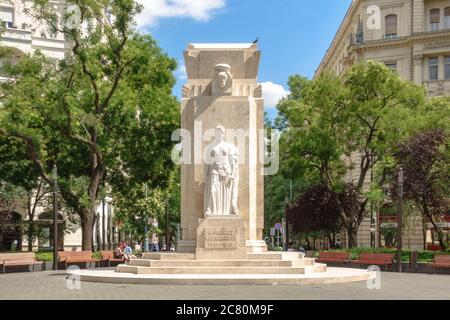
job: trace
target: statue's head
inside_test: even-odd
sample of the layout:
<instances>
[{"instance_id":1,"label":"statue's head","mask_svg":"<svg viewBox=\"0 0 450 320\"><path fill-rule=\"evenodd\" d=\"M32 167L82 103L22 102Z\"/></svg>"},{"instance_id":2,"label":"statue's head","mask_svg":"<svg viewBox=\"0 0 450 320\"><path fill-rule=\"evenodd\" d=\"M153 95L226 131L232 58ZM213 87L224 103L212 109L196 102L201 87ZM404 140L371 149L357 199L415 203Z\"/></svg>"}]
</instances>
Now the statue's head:
<instances>
[{"instance_id":1,"label":"statue's head","mask_svg":"<svg viewBox=\"0 0 450 320\"><path fill-rule=\"evenodd\" d=\"M215 132L216 140L222 141L223 139L224 141L225 134L226 132L224 127L220 125L218 125L217 127L216 125Z\"/></svg>"},{"instance_id":2,"label":"statue's head","mask_svg":"<svg viewBox=\"0 0 450 320\"><path fill-rule=\"evenodd\" d=\"M221 89L225 88L228 82L232 77L231 72L231 66L227 64L217 64L214 68L215 76Z\"/></svg>"}]
</instances>

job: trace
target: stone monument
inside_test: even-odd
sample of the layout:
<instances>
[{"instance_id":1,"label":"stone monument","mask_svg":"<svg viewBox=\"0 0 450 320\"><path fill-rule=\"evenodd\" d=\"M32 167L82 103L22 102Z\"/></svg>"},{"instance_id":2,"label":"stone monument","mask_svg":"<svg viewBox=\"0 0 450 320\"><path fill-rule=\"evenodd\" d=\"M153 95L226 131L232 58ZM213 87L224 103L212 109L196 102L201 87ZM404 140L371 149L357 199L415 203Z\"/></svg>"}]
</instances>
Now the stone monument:
<instances>
[{"instance_id":1,"label":"stone monument","mask_svg":"<svg viewBox=\"0 0 450 320\"><path fill-rule=\"evenodd\" d=\"M82 270L80 276L83 281L150 284L290 284L332 283L367 280L372 274L366 271L350 269L328 270L326 265L315 262L314 258L306 258L301 252L267 252L267 247L262 239L264 191L263 184L263 162L259 160L264 152L264 138L260 131L263 127L263 103L261 86L256 82L260 57L260 53L255 44L190 44L185 52L188 81L183 88L182 109L181 204L182 240L176 253L164 252L144 252L141 258L131 259L129 263L117 265L116 270Z\"/></svg>"},{"instance_id":2,"label":"stone monument","mask_svg":"<svg viewBox=\"0 0 450 320\"><path fill-rule=\"evenodd\" d=\"M232 259L246 256L246 252L266 252L266 245L262 240L263 218L263 165L258 156L264 146L262 141L263 119L264 115L261 85L257 83L260 54L256 44L190 44L184 53L188 82L184 85L181 106L182 113L181 126L190 135L190 143L183 143L183 153L191 155L185 158L181 171L181 216L182 240L178 247L179 252L188 253L197 253L197 258L212 258L216 255Z\"/></svg>"}]
</instances>

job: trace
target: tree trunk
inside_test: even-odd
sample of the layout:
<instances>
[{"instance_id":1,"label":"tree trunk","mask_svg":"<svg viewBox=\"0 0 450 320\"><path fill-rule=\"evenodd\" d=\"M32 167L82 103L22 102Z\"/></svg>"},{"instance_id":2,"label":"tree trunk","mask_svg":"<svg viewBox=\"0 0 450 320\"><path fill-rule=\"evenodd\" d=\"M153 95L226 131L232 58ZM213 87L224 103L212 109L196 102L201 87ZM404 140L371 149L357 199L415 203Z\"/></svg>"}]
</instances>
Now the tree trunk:
<instances>
[{"instance_id":1,"label":"tree trunk","mask_svg":"<svg viewBox=\"0 0 450 320\"><path fill-rule=\"evenodd\" d=\"M85 251L92 251L93 247L93 232L95 221L95 209L93 210L86 210L84 214L84 218L81 219L82 237L82 250Z\"/></svg>"},{"instance_id":2,"label":"tree trunk","mask_svg":"<svg viewBox=\"0 0 450 320\"><path fill-rule=\"evenodd\" d=\"M329 248L334 249L335 249L335 242L331 233L328 232L326 236L327 236L329 243Z\"/></svg>"},{"instance_id":3,"label":"tree trunk","mask_svg":"<svg viewBox=\"0 0 450 320\"><path fill-rule=\"evenodd\" d=\"M34 229L33 231L34 226L34 222L33 222L32 218L30 218L28 228L28 233L27 237L28 245L28 251L31 252L33 251L33 237Z\"/></svg>"},{"instance_id":4,"label":"tree trunk","mask_svg":"<svg viewBox=\"0 0 450 320\"><path fill-rule=\"evenodd\" d=\"M351 224L349 225L348 225L346 229L347 233L348 247L348 249L351 249L357 247L358 243L357 242L357 228L356 228Z\"/></svg>"},{"instance_id":5,"label":"tree trunk","mask_svg":"<svg viewBox=\"0 0 450 320\"><path fill-rule=\"evenodd\" d=\"M422 224L423 240L423 250L427 250L427 232L426 219L424 218L422 218Z\"/></svg>"},{"instance_id":6,"label":"tree trunk","mask_svg":"<svg viewBox=\"0 0 450 320\"><path fill-rule=\"evenodd\" d=\"M433 218L429 213L428 216L427 214L429 220L432 224L435 231L438 237L438 240L442 250L444 251L447 249L447 245L445 241L444 240L444 236L441 228L438 227Z\"/></svg>"}]
</instances>

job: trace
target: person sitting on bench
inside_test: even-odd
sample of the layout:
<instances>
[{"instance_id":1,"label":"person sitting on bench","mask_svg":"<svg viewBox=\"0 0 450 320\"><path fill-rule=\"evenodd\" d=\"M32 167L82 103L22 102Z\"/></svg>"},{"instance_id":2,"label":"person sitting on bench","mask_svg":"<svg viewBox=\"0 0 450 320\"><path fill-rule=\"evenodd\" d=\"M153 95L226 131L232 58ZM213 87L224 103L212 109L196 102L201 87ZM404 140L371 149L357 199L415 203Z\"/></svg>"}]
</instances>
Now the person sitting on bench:
<instances>
[{"instance_id":1,"label":"person sitting on bench","mask_svg":"<svg viewBox=\"0 0 450 320\"><path fill-rule=\"evenodd\" d=\"M124 251L124 243L122 242L120 242L118 246L114 252L114 258L118 259L122 259L127 262L128 260L129 262L129 258L127 258L127 256Z\"/></svg>"}]
</instances>

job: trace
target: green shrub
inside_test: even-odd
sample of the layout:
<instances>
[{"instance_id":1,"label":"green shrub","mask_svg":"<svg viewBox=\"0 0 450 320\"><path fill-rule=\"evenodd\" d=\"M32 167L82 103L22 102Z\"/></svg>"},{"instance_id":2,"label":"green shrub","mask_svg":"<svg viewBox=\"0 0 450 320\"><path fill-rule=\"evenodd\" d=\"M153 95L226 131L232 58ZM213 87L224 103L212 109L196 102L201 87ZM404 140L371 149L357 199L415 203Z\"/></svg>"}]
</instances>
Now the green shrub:
<instances>
[{"instance_id":1,"label":"green shrub","mask_svg":"<svg viewBox=\"0 0 450 320\"><path fill-rule=\"evenodd\" d=\"M50 262L53 261L53 252L45 251L40 251L35 253L38 261ZM102 256L101 251L100 251L93 252L92 257L92 258L97 259L101 259Z\"/></svg>"},{"instance_id":2,"label":"green shrub","mask_svg":"<svg viewBox=\"0 0 450 320\"><path fill-rule=\"evenodd\" d=\"M387 253L396 254L398 249L392 248L372 248L362 247L360 248L347 249L337 250L330 250L328 251L341 252L350 252L350 260L358 260L360 253ZM435 255L441 255L450 254L449 249L445 252L427 251L418 251L418 262L430 262L434 260ZM409 262L410 258L411 250L402 250L401 258L402 262ZM319 252L314 252L313 257L319 257Z\"/></svg>"},{"instance_id":3,"label":"green shrub","mask_svg":"<svg viewBox=\"0 0 450 320\"><path fill-rule=\"evenodd\" d=\"M54 253L46 251L48 252L36 252L36 258L38 261L49 262L53 261L53 254Z\"/></svg>"},{"instance_id":4,"label":"green shrub","mask_svg":"<svg viewBox=\"0 0 450 320\"><path fill-rule=\"evenodd\" d=\"M94 259L96 259L101 260L102 258L102 252L100 251L95 251L97 252L93 252L92 257Z\"/></svg>"}]
</instances>

